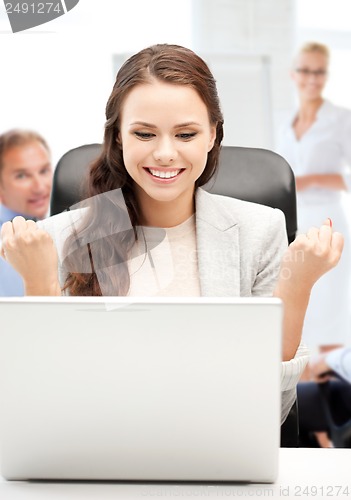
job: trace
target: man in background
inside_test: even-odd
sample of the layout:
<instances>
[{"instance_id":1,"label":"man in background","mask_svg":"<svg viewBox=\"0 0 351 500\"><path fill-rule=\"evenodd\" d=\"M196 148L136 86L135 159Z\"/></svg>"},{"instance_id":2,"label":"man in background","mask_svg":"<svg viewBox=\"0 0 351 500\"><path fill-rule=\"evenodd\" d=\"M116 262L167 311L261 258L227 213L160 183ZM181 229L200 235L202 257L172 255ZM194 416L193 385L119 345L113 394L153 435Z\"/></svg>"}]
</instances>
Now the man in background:
<instances>
[{"instance_id":1,"label":"man in background","mask_svg":"<svg viewBox=\"0 0 351 500\"><path fill-rule=\"evenodd\" d=\"M351 345L324 352L313 358L310 363L310 371L313 381L298 384L297 389L299 416L300 446L314 447L318 446L333 447L333 429L339 429L338 448L342 441L343 447L351 448ZM314 437L316 432L328 433L329 442L318 443ZM340 430L344 436L340 442Z\"/></svg>"},{"instance_id":2,"label":"man in background","mask_svg":"<svg viewBox=\"0 0 351 500\"><path fill-rule=\"evenodd\" d=\"M29 219L37 220L42 219L48 214L53 176L49 147L44 139L36 132L25 130L11 130L0 135L0 230L3 223L8 221L19 215ZM19 275L5 260L0 257L0 296L24 296L24 287L22 279Z\"/></svg>"}]
</instances>

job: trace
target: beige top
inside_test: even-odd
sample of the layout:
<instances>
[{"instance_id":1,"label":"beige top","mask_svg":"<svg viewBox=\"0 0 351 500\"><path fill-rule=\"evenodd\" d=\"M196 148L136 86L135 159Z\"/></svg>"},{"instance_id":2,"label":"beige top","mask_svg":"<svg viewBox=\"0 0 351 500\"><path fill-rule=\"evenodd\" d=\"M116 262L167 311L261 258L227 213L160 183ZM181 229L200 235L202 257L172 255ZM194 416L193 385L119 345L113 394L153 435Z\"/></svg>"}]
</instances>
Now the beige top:
<instances>
[{"instance_id":1,"label":"beige top","mask_svg":"<svg viewBox=\"0 0 351 500\"><path fill-rule=\"evenodd\" d=\"M138 240L133 249L128 263L131 280L128 296L201 296L197 252L195 221L195 214L178 226L167 228L159 228L143 227L138 230Z\"/></svg>"}]
</instances>

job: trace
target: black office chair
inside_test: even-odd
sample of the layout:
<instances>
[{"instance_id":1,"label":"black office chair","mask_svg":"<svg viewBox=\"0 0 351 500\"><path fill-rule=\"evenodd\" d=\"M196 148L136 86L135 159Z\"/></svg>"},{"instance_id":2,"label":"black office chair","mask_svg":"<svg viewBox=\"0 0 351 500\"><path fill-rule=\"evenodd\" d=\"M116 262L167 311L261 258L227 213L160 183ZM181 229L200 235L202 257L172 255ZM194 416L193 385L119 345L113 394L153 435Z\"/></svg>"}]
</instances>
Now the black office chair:
<instances>
[{"instance_id":1,"label":"black office chair","mask_svg":"<svg viewBox=\"0 0 351 500\"><path fill-rule=\"evenodd\" d=\"M331 397L331 382L327 382L322 384L318 384L318 388L320 393L323 411L329 428L329 436L333 444L333 448L351 448L351 418L341 424L335 422L332 412L332 405L333 405ZM350 390L349 383L344 380L337 374L333 372L334 378L338 380L334 382L339 383L340 391L344 390L346 395L349 396Z\"/></svg>"},{"instance_id":2,"label":"black office chair","mask_svg":"<svg viewBox=\"0 0 351 500\"><path fill-rule=\"evenodd\" d=\"M252 148L224 146L221 151L219 168L216 176L204 188L210 192L229 196L281 209L285 215L287 232L289 243L295 239L297 227L295 181L293 173L287 162L280 155L268 150ZM60 159L55 170L52 196L51 201L51 215L59 214L81 200L84 187L84 181L87 177L88 167L98 156L101 150L101 144L89 144L70 150Z\"/></svg>"},{"instance_id":3,"label":"black office chair","mask_svg":"<svg viewBox=\"0 0 351 500\"><path fill-rule=\"evenodd\" d=\"M287 232L289 243L295 239L297 227L295 180L292 170L286 160L274 152L262 149L224 146L221 151L219 168L215 177L204 188L210 192L229 196L281 209L285 215ZM81 200L89 166L98 156L101 150L101 144L89 144L70 150L60 159L55 170L51 206L51 216L67 209ZM281 446L288 447L298 447L298 418L297 403L295 403L281 429Z\"/></svg>"},{"instance_id":4,"label":"black office chair","mask_svg":"<svg viewBox=\"0 0 351 500\"><path fill-rule=\"evenodd\" d=\"M221 151L219 168L215 177L204 188L213 193L237 198L281 209L285 215L287 232L289 243L295 239L297 228L296 199L295 180L294 175L289 165L283 157L269 150L254 148L224 146Z\"/></svg>"}]
</instances>

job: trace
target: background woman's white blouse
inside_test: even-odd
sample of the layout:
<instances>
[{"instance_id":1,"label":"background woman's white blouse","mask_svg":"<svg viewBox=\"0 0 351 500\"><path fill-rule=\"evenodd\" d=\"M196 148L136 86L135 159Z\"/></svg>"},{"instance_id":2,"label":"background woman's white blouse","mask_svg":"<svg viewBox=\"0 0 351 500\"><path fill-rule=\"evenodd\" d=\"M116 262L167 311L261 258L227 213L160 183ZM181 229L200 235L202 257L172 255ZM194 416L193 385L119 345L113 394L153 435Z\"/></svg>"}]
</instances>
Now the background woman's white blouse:
<instances>
[{"instance_id":1,"label":"background woman's white blouse","mask_svg":"<svg viewBox=\"0 0 351 500\"><path fill-rule=\"evenodd\" d=\"M328 101L324 101L317 114L317 119L301 138L297 140L293 127L296 111L284 128L278 146L277 150L290 164L296 176L316 174L338 173L342 175L349 189L351 189L351 111L337 106ZM334 199L338 199L342 193L334 190L313 187L299 193L298 198L301 203L325 202L329 203Z\"/></svg>"}]
</instances>

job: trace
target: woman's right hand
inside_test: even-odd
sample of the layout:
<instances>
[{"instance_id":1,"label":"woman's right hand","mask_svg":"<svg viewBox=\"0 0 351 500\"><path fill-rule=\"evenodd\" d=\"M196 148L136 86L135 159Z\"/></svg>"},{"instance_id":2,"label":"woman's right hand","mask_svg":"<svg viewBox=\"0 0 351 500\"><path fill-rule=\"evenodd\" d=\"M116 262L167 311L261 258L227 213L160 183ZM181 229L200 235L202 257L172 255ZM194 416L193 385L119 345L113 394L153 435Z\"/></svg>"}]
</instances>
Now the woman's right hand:
<instances>
[{"instance_id":1,"label":"woman's right hand","mask_svg":"<svg viewBox=\"0 0 351 500\"><path fill-rule=\"evenodd\" d=\"M16 216L12 222L7 222L3 224L1 232L2 246L1 251L1 255L22 277L24 281L26 295L61 295L61 291L58 279L58 259L57 252L52 239L50 235L43 230L39 229L35 222L30 220L26 220L20 216Z\"/></svg>"}]
</instances>

